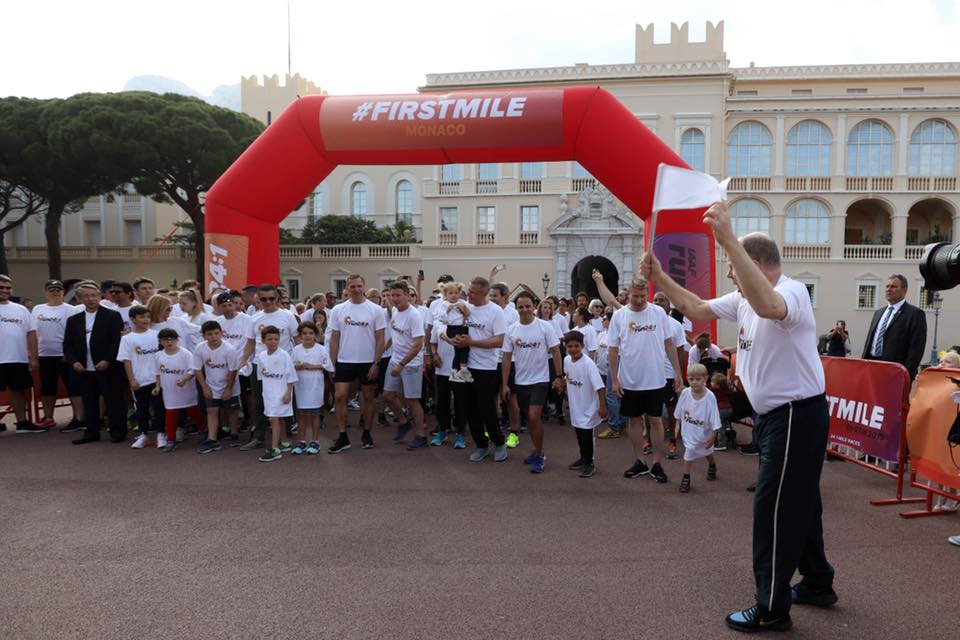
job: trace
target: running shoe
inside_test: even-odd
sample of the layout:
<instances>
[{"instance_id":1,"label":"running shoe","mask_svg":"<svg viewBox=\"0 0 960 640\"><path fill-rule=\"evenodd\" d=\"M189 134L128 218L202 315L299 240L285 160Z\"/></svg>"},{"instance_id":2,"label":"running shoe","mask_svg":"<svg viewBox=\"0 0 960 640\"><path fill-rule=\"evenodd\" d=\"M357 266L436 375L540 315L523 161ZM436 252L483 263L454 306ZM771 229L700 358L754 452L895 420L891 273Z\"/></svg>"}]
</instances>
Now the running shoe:
<instances>
[{"instance_id":1,"label":"running shoe","mask_svg":"<svg viewBox=\"0 0 960 640\"><path fill-rule=\"evenodd\" d=\"M596 472L596 465L592 462L586 462L582 468L579 477L584 478L588 478L593 476Z\"/></svg>"},{"instance_id":2,"label":"running shoe","mask_svg":"<svg viewBox=\"0 0 960 640\"><path fill-rule=\"evenodd\" d=\"M239 434L230 434L228 442L229 447L237 447L241 446L241 442Z\"/></svg>"},{"instance_id":3,"label":"running shoe","mask_svg":"<svg viewBox=\"0 0 960 640\"><path fill-rule=\"evenodd\" d=\"M146 434L140 434L135 440L131 447L133 449L143 449L147 444L148 439Z\"/></svg>"},{"instance_id":4,"label":"running shoe","mask_svg":"<svg viewBox=\"0 0 960 640\"><path fill-rule=\"evenodd\" d=\"M374 448L374 444L370 430L363 430L361 436L361 444L363 449L370 449Z\"/></svg>"},{"instance_id":5,"label":"running shoe","mask_svg":"<svg viewBox=\"0 0 960 640\"><path fill-rule=\"evenodd\" d=\"M447 431L438 431L435 435L431 442L431 446L442 446L447 439Z\"/></svg>"},{"instance_id":6,"label":"running shoe","mask_svg":"<svg viewBox=\"0 0 960 640\"><path fill-rule=\"evenodd\" d=\"M568 467L569 470L582 470L588 464L582 459L577 459L577 460L569 464Z\"/></svg>"},{"instance_id":7,"label":"running shoe","mask_svg":"<svg viewBox=\"0 0 960 640\"><path fill-rule=\"evenodd\" d=\"M495 462L501 462L506 460L508 456L508 451L505 443L504 445L495 446L494 459Z\"/></svg>"},{"instance_id":8,"label":"running shoe","mask_svg":"<svg viewBox=\"0 0 960 640\"><path fill-rule=\"evenodd\" d=\"M46 429L52 428L58 426L55 420L51 418L47 417L40 421L38 425Z\"/></svg>"},{"instance_id":9,"label":"running shoe","mask_svg":"<svg viewBox=\"0 0 960 640\"><path fill-rule=\"evenodd\" d=\"M484 448L479 448L472 453L469 457L469 462L480 462L490 454L490 450L489 446Z\"/></svg>"},{"instance_id":10,"label":"running shoe","mask_svg":"<svg viewBox=\"0 0 960 640\"><path fill-rule=\"evenodd\" d=\"M684 474L681 481L679 488L679 493L687 493L690 491L691 479L690 475Z\"/></svg>"},{"instance_id":11,"label":"running shoe","mask_svg":"<svg viewBox=\"0 0 960 640\"><path fill-rule=\"evenodd\" d=\"M69 433L77 431L84 429L84 424L75 418L72 418L70 422L59 430L62 433Z\"/></svg>"},{"instance_id":12,"label":"running shoe","mask_svg":"<svg viewBox=\"0 0 960 640\"><path fill-rule=\"evenodd\" d=\"M838 602L838 596L832 587L828 587L815 589L801 581L790 588L791 604L810 605L826 608L831 607Z\"/></svg>"},{"instance_id":13,"label":"running shoe","mask_svg":"<svg viewBox=\"0 0 960 640\"><path fill-rule=\"evenodd\" d=\"M328 448L328 454L337 454L350 449L351 445L349 439L345 433L341 433L332 446Z\"/></svg>"},{"instance_id":14,"label":"running shoe","mask_svg":"<svg viewBox=\"0 0 960 640\"><path fill-rule=\"evenodd\" d=\"M601 439L615 439L621 437L621 432L610 427L609 427L603 431L596 436Z\"/></svg>"},{"instance_id":15,"label":"running shoe","mask_svg":"<svg viewBox=\"0 0 960 640\"><path fill-rule=\"evenodd\" d=\"M642 446L642 450L644 455L651 455L653 452L652 444L649 438L644 438Z\"/></svg>"},{"instance_id":16,"label":"running shoe","mask_svg":"<svg viewBox=\"0 0 960 640\"><path fill-rule=\"evenodd\" d=\"M315 441L311 441L306 449L305 453L309 455L315 455L319 453L320 447L319 443Z\"/></svg>"},{"instance_id":17,"label":"running shoe","mask_svg":"<svg viewBox=\"0 0 960 640\"><path fill-rule=\"evenodd\" d=\"M177 448L177 444L175 440L170 442L169 439L161 449L163 452L168 453L173 451Z\"/></svg>"},{"instance_id":18,"label":"running shoe","mask_svg":"<svg viewBox=\"0 0 960 640\"><path fill-rule=\"evenodd\" d=\"M506 438L506 447L511 448L516 448L519 443L519 435L511 431Z\"/></svg>"},{"instance_id":19,"label":"running shoe","mask_svg":"<svg viewBox=\"0 0 960 640\"><path fill-rule=\"evenodd\" d=\"M466 445L465 439L463 435L458 434L455 439L454 445L454 449L465 449Z\"/></svg>"},{"instance_id":20,"label":"running shoe","mask_svg":"<svg viewBox=\"0 0 960 640\"><path fill-rule=\"evenodd\" d=\"M546 459L544 455L536 455L530 465L530 472L538 474L543 472L545 464L545 459Z\"/></svg>"},{"instance_id":21,"label":"running shoe","mask_svg":"<svg viewBox=\"0 0 960 640\"><path fill-rule=\"evenodd\" d=\"M263 445L263 441L260 439L255 437L251 437L251 439L240 447L240 450L245 451L259 449Z\"/></svg>"},{"instance_id":22,"label":"running shoe","mask_svg":"<svg viewBox=\"0 0 960 640\"><path fill-rule=\"evenodd\" d=\"M161 432L157 434L156 448L160 449L164 449L168 444L168 440L165 433Z\"/></svg>"},{"instance_id":23,"label":"running shoe","mask_svg":"<svg viewBox=\"0 0 960 640\"><path fill-rule=\"evenodd\" d=\"M40 425L35 424L29 421L21 421L16 424L16 434L37 433L44 433L48 430Z\"/></svg>"},{"instance_id":24,"label":"running shoe","mask_svg":"<svg viewBox=\"0 0 960 640\"><path fill-rule=\"evenodd\" d=\"M537 457L537 453L529 453L523 460L523 464L524 464L528 465L533 463Z\"/></svg>"},{"instance_id":25,"label":"running shoe","mask_svg":"<svg viewBox=\"0 0 960 640\"><path fill-rule=\"evenodd\" d=\"M301 455L305 453L307 448L307 443L303 441L299 441L295 447L291 451L291 455Z\"/></svg>"},{"instance_id":26,"label":"running shoe","mask_svg":"<svg viewBox=\"0 0 960 640\"><path fill-rule=\"evenodd\" d=\"M293 447L291 443L285 441L281 441L279 445L279 448L281 452L289 452L291 451Z\"/></svg>"},{"instance_id":27,"label":"running shoe","mask_svg":"<svg viewBox=\"0 0 960 640\"><path fill-rule=\"evenodd\" d=\"M359 401L355 399L348 400L347 406L348 410L355 411L360 411L360 406Z\"/></svg>"},{"instance_id":28,"label":"running shoe","mask_svg":"<svg viewBox=\"0 0 960 640\"><path fill-rule=\"evenodd\" d=\"M956 536L952 536L948 537L948 542L953 545L960 547L960 535L954 535Z\"/></svg>"},{"instance_id":29,"label":"running shoe","mask_svg":"<svg viewBox=\"0 0 960 640\"><path fill-rule=\"evenodd\" d=\"M257 459L261 462L271 462L283 459L281 450L277 448L278 449L268 449Z\"/></svg>"},{"instance_id":30,"label":"running shoe","mask_svg":"<svg viewBox=\"0 0 960 640\"><path fill-rule=\"evenodd\" d=\"M759 456L759 448L751 444L750 444L740 446L740 452L742 455L755 456Z\"/></svg>"},{"instance_id":31,"label":"running shoe","mask_svg":"<svg viewBox=\"0 0 960 640\"><path fill-rule=\"evenodd\" d=\"M667 449L666 459L671 460L675 460L679 458L677 450L677 445L675 441L669 441Z\"/></svg>"},{"instance_id":32,"label":"running shoe","mask_svg":"<svg viewBox=\"0 0 960 640\"><path fill-rule=\"evenodd\" d=\"M634 478L643 475L648 474L650 471L645 463L638 459L630 468L626 470L623 474L625 478Z\"/></svg>"},{"instance_id":33,"label":"running shoe","mask_svg":"<svg viewBox=\"0 0 960 640\"><path fill-rule=\"evenodd\" d=\"M462 368L459 371L459 377L461 382L470 383L474 381L472 374L469 370L470 369Z\"/></svg>"},{"instance_id":34,"label":"running shoe","mask_svg":"<svg viewBox=\"0 0 960 640\"><path fill-rule=\"evenodd\" d=\"M209 453L220 449L220 444L214 440L206 439L202 442L201 442L197 449L197 453L202 454Z\"/></svg>"},{"instance_id":35,"label":"running shoe","mask_svg":"<svg viewBox=\"0 0 960 640\"><path fill-rule=\"evenodd\" d=\"M427 447L428 441L426 437L418 435L413 439L407 447L407 450L418 450Z\"/></svg>"},{"instance_id":36,"label":"running shoe","mask_svg":"<svg viewBox=\"0 0 960 640\"><path fill-rule=\"evenodd\" d=\"M393 436L393 441L398 443L404 439L408 432L412 429L414 425L409 422L405 422L397 427L397 430Z\"/></svg>"},{"instance_id":37,"label":"running shoe","mask_svg":"<svg viewBox=\"0 0 960 640\"><path fill-rule=\"evenodd\" d=\"M717 478L717 467L714 465L709 465L707 472L707 477L706 475L708 481L715 481Z\"/></svg>"},{"instance_id":38,"label":"running shoe","mask_svg":"<svg viewBox=\"0 0 960 640\"><path fill-rule=\"evenodd\" d=\"M660 463L655 463L650 470L650 475L659 483L666 483L668 480L667 476L663 470Z\"/></svg>"}]
</instances>

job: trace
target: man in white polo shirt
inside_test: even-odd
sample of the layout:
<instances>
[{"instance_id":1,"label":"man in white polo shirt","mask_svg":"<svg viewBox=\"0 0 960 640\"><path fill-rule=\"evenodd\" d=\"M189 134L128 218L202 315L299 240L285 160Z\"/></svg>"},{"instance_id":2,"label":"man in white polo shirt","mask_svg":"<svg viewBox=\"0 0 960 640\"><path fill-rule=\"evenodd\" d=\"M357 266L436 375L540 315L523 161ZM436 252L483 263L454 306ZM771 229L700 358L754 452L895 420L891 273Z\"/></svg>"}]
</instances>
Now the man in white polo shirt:
<instances>
[{"instance_id":1,"label":"man in white polo shirt","mask_svg":"<svg viewBox=\"0 0 960 640\"><path fill-rule=\"evenodd\" d=\"M824 555L822 509L819 483L829 426L824 374L816 349L816 326L808 292L803 284L782 275L777 244L765 234L751 233L737 241L726 206L717 202L705 213L704 220L713 230L717 241L726 252L730 265L729 276L738 290L715 300L704 301L667 277L654 255L645 255L641 270L657 283L686 317L702 320L721 319L738 324L737 373L758 416L755 428L761 456L754 499L753 564L756 586L756 605L726 616L727 625L739 631L790 630L790 604L833 605L838 599L832 588L834 571ZM797 569L804 578L791 589L790 580Z\"/></svg>"}]
</instances>

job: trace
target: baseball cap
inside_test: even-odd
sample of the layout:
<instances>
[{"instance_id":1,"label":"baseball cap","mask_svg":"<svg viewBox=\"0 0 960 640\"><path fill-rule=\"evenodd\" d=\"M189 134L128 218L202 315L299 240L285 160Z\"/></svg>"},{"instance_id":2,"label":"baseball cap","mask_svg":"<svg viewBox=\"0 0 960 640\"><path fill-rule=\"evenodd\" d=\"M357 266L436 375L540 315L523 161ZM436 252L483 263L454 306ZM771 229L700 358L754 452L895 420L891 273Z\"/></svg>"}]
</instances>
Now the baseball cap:
<instances>
[{"instance_id":1,"label":"baseball cap","mask_svg":"<svg viewBox=\"0 0 960 640\"><path fill-rule=\"evenodd\" d=\"M65 288L63 284L60 280L53 279L47 281L44 286L45 290L57 289L64 290Z\"/></svg>"},{"instance_id":2,"label":"baseball cap","mask_svg":"<svg viewBox=\"0 0 960 640\"><path fill-rule=\"evenodd\" d=\"M222 304L233 301L233 296L228 292L223 292L217 296L216 300L217 304Z\"/></svg>"}]
</instances>

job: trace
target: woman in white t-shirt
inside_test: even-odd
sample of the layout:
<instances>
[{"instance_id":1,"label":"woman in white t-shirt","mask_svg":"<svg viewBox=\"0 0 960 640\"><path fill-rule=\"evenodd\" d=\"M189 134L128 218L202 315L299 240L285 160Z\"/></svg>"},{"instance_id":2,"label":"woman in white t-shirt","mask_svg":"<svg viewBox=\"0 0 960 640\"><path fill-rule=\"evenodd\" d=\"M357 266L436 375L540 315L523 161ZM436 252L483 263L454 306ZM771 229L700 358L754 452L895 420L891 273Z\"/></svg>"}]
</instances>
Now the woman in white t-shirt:
<instances>
[{"instance_id":1,"label":"woman in white t-shirt","mask_svg":"<svg viewBox=\"0 0 960 640\"><path fill-rule=\"evenodd\" d=\"M604 310L604 303L599 299L592 299L588 307L591 314L590 324L598 334L603 330L604 326L603 314Z\"/></svg>"},{"instance_id":2,"label":"woman in white t-shirt","mask_svg":"<svg viewBox=\"0 0 960 640\"><path fill-rule=\"evenodd\" d=\"M185 411L194 421L198 428L205 428L206 422L198 407L198 396L193 365L193 354L188 350L178 346L179 336L175 329L165 328L158 332L158 337L162 350L156 354L156 385L152 392L153 396L163 394L165 410L165 434L167 443L162 451L169 452L176 448L177 425L181 411Z\"/></svg>"}]
</instances>

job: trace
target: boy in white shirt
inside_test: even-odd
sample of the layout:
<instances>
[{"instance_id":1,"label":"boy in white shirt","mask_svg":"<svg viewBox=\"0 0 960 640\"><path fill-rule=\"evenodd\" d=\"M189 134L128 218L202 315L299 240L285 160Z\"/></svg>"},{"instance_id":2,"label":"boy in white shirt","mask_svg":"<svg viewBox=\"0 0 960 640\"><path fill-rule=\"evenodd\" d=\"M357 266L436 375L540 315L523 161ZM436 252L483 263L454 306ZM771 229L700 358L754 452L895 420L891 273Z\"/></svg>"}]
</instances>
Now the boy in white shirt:
<instances>
[{"instance_id":1,"label":"boy in white shirt","mask_svg":"<svg viewBox=\"0 0 960 640\"><path fill-rule=\"evenodd\" d=\"M205 427L204 418L198 408L197 387L194 383L193 354L188 350L178 346L178 334L175 329L164 328L158 334L161 350L156 355L156 385L151 394L158 397L162 391L165 410L165 433L167 442L162 451L172 452L176 447L177 424L181 411L185 410L199 428Z\"/></svg>"},{"instance_id":2,"label":"boy in white shirt","mask_svg":"<svg viewBox=\"0 0 960 640\"><path fill-rule=\"evenodd\" d=\"M564 372L563 385L566 389L571 424L575 429L581 457L569 465L569 470L580 470L580 477L589 478L597 472L594 457L594 429L606 417L605 386L594 360L584 355L583 334L575 330L568 333L564 338L567 354L564 360Z\"/></svg>"},{"instance_id":3,"label":"boy in white shirt","mask_svg":"<svg viewBox=\"0 0 960 640\"><path fill-rule=\"evenodd\" d=\"M696 363L689 366L687 376L690 386L681 392L675 411L675 416L681 427L681 432L685 450L683 460L683 476L680 486L680 493L687 493L690 489L690 475L693 461L706 457L708 462L707 480L712 481L717 479L717 471L714 455L714 446L717 431L721 430L721 422L715 396L706 386L708 374L705 365Z\"/></svg>"},{"instance_id":4,"label":"boy in white shirt","mask_svg":"<svg viewBox=\"0 0 960 640\"><path fill-rule=\"evenodd\" d=\"M301 342L293 349L292 358L297 377L294 387L297 409L297 420L302 433L309 439L309 444L302 439L292 451L294 455L306 454L314 455L320 452L319 431L322 425L322 409L324 404L325 386L325 371L333 373L334 366L325 347L316 340L322 334L314 322L307 321L300 324L297 332Z\"/></svg>"},{"instance_id":5,"label":"boy in white shirt","mask_svg":"<svg viewBox=\"0 0 960 640\"><path fill-rule=\"evenodd\" d=\"M265 417L269 420L272 433L272 447L257 459L262 462L270 462L282 459L282 451L288 451L292 448L289 442L282 442L282 436L286 430L283 418L293 417L292 399L293 395L293 384L299 379L290 356L286 351L280 348L281 332L277 327L270 325L263 328L260 338L265 349L256 356L257 376L261 382L263 393L263 408Z\"/></svg>"},{"instance_id":6,"label":"boy in white shirt","mask_svg":"<svg viewBox=\"0 0 960 640\"><path fill-rule=\"evenodd\" d=\"M238 413L240 389L238 375L240 352L224 340L221 326L217 321L207 320L201 327L204 342L196 346L193 357L193 367L206 402L208 436L199 446L197 451L202 454L219 450L219 431L221 408L225 416L230 432L230 446L240 446Z\"/></svg>"},{"instance_id":7,"label":"boy in white shirt","mask_svg":"<svg viewBox=\"0 0 960 640\"><path fill-rule=\"evenodd\" d=\"M161 449L167 445L166 435L161 428L163 421L165 410L161 396L152 394L157 382L156 355L160 350L158 332L151 328L151 317L148 308L136 304L129 312L129 318L133 324L131 332L122 336L117 358L123 364L135 402L136 418L140 432L131 448L141 449L151 443L150 434L156 434L156 446Z\"/></svg>"}]
</instances>

